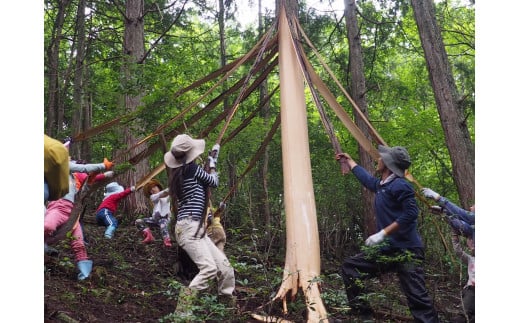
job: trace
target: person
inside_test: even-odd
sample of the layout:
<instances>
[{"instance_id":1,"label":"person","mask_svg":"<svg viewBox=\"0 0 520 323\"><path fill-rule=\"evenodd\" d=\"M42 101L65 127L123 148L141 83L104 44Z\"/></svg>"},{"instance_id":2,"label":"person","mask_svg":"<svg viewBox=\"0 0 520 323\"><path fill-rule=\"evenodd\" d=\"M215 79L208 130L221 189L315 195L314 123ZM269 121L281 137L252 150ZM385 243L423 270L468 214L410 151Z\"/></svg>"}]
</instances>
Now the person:
<instances>
[{"instance_id":1,"label":"person","mask_svg":"<svg viewBox=\"0 0 520 323\"><path fill-rule=\"evenodd\" d=\"M378 145L379 156L376 173L380 174L380 178L376 178L353 160L349 154L343 152L336 155L338 161L344 158L355 176L364 187L375 193L375 218L378 231L367 238L364 244L371 248L346 259L340 267L340 272L343 279L349 304L353 314L364 316L371 316L373 311L362 294L364 290L358 281L378 276L386 272L396 272L402 289L406 297L410 311L416 322L438 322L438 316L425 286L424 272L422 265L424 258L424 247L417 228L417 219L419 211L416 202L413 187L403 178L406 171L411 164L411 160L406 148L398 146L390 147Z\"/></svg>"},{"instance_id":2,"label":"person","mask_svg":"<svg viewBox=\"0 0 520 323\"><path fill-rule=\"evenodd\" d=\"M112 169L113 163L105 158L103 163L95 164L79 164L73 161L69 161L69 192L59 200L49 202L46 211L44 221L44 238L52 236L58 228L67 223L71 214L73 208L76 193L81 189L83 182L77 182L77 177L73 174L80 173L86 173L99 172ZM92 269L93 261L89 260L84 242L82 227L76 223L71 231L72 236L71 243L71 247L74 253L77 266L79 271L78 280L84 280L89 276ZM45 246L47 250L46 242Z\"/></svg>"},{"instance_id":3,"label":"person","mask_svg":"<svg viewBox=\"0 0 520 323\"><path fill-rule=\"evenodd\" d=\"M216 166L220 146L215 144L209 157L209 173L202 167L195 162L197 157L205 151L205 141L201 139L194 139L186 134L180 134L173 139L170 151L164 154L164 161L167 166L172 169L169 180L169 190L172 201L176 207L175 213L177 218L175 229L175 237L178 244L189 256L197 266L199 270L198 274L193 278L187 288L181 288L175 314L184 315L189 313L192 300L199 291L209 289L209 281L216 278L218 282L217 287L219 299L233 307L235 300L233 293L235 286L234 270L225 254L218 249L203 230L205 219L204 215L207 207L208 191L209 187L217 187L219 182Z\"/></svg>"},{"instance_id":4,"label":"person","mask_svg":"<svg viewBox=\"0 0 520 323\"><path fill-rule=\"evenodd\" d=\"M475 205L472 205L469 210L465 210L451 202L446 198L441 196L436 192L429 188L422 188L422 194L426 197L435 200L441 207L440 214L445 214L452 231L451 240L455 253L467 267L468 279L462 290L462 303L468 322L475 322L475 225ZM468 252L465 251L460 240L461 236L465 238Z\"/></svg>"},{"instance_id":5,"label":"person","mask_svg":"<svg viewBox=\"0 0 520 323\"><path fill-rule=\"evenodd\" d=\"M455 253L467 266L468 279L462 290L462 301L465 314L469 323L475 323L475 246L473 236L469 235L466 235L466 243L469 250L469 253L464 250L460 241L461 232L452 228L452 236L451 238Z\"/></svg>"},{"instance_id":6,"label":"person","mask_svg":"<svg viewBox=\"0 0 520 323\"><path fill-rule=\"evenodd\" d=\"M470 210L465 210L452 202L445 197L436 192L430 188L424 187L421 191L424 197L434 200L442 209L441 211L445 213L450 218L449 222L453 229L458 230L470 230L471 228L473 234L475 233L475 203L468 209ZM467 226L472 226L470 228Z\"/></svg>"},{"instance_id":7,"label":"person","mask_svg":"<svg viewBox=\"0 0 520 323\"><path fill-rule=\"evenodd\" d=\"M69 192L69 177L70 173L69 168L69 152L66 145L63 144L59 141L44 134L44 203L57 200L61 198Z\"/></svg>"},{"instance_id":8,"label":"person","mask_svg":"<svg viewBox=\"0 0 520 323\"><path fill-rule=\"evenodd\" d=\"M98 207L96 211L96 221L98 225L107 227L104 233L104 237L107 239L112 239L115 232L118 226L118 221L115 216L119 202L124 198L135 191L135 186L132 186L125 189L124 187L120 185L116 182L112 182L107 184L105 188L104 198Z\"/></svg>"},{"instance_id":9,"label":"person","mask_svg":"<svg viewBox=\"0 0 520 323\"><path fill-rule=\"evenodd\" d=\"M171 207L170 203L169 190L168 188L164 189L159 181L155 179L152 179L144 185L143 192L147 198L149 198L153 204L152 216L150 217L138 219L135 222L136 227L142 232L144 238L141 243L150 243L155 240L151 231L150 225L159 227L163 240L164 247L172 247L169 231L169 227L171 219Z\"/></svg>"}]
</instances>

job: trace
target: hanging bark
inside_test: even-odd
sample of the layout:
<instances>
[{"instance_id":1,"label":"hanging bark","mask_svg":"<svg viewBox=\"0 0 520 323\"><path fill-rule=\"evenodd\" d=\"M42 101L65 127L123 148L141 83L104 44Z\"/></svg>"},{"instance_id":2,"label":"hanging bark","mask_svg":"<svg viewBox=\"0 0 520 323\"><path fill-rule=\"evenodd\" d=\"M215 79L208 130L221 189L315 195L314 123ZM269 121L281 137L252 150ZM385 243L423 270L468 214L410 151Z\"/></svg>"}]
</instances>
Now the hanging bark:
<instances>
[{"instance_id":1,"label":"hanging bark","mask_svg":"<svg viewBox=\"0 0 520 323\"><path fill-rule=\"evenodd\" d=\"M364 71L363 57L360 39L360 31L358 25L355 0L345 0L345 7L346 25L349 48L349 72L351 80L350 85L350 91L355 102L367 119L369 119L368 110L368 106L365 93L367 92ZM363 218L364 228L364 236L367 237L376 232L374 204L374 194L363 187L362 190L362 197L364 214ZM368 152L364 150L361 146L358 146L359 160L361 166L368 170L373 169L373 160ZM368 127L359 114L357 110L354 110L354 118L355 122L363 134L371 141L371 138Z\"/></svg>"},{"instance_id":2,"label":"hanging bark","mask_svg":"<svg viewBox=\"0 0 520 323\"><path fill-rule=\"evenodd\" d=\"M124 58L123 71L124 78L126 83L125 88L124 100L126 113L132 113L136 111L138 106L142 104L143 91L139 81L142 77L143 68L144 68L143 58L145 54L144 41L144 0L126 0L125 25L123 44L123 56ZM148 205L144 194L131 194L125 201L121 212L132 215L148 212ZM148 173L149 165L148 158L144 158L141 162L135 165L135 172L126 172L123 176L122 182L127 186L135 185L137 180ZM123 130L123 137L127 147L132 147L139 141L135 134L144 133L144 129L139 126L141 124L138 120L132 128L126 127ZM132 153L137 154L143 149L139 145Z\"/></svg>"},{"instance_id":3,"label":"hanging bark","mask_svg":"<svg viewBox=\"0 0 520 323\"><path fill-rule=\"evenodd\" d=\"M298 288L302 288L307 306L307 322L327 322L327 312L321 299L317 279L320 274L320 260L319 239L314 195L311 171L303 77L292 42L288 22L285 11L286 7L289 15L296 15L298 2L294 1L285 7L282 3L279 13L279 54L281 112L282 146L284 189L284 199L286 219L286 259L282 284L274 299L281 299L285 305L288 292L293 299L298 292Z\"/></svg>"},{"instance_id":4,"label":"hanging bark","mask_svg":"<svg viewBox=\"0 0 520 323\"><path fill-rule=\"evenodd\" d=\"M474 187L475 183L475 173L474 146L471 139L456 86L443 42L442 36L435 17L433 0L412 0L411 2L423 49L429 73L429 76L442 126L444 131L446 144L451 158L454 180L457 187L461 205L466 209L474 203L475 199Z\"/></svg>"}]
</instances>

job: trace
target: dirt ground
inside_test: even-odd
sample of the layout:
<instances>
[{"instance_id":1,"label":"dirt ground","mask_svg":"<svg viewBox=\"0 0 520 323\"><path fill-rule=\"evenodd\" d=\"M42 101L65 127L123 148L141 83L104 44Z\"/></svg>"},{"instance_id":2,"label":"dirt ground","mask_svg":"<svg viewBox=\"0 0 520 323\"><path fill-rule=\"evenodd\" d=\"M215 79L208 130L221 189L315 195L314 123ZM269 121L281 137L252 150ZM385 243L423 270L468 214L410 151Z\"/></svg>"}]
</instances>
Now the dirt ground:
<instances>
[{"instance_id":1,"label":"dirt ground","mask_svg":"<svg viewBox=\"0 0 520 323\"><path fill-rule=\"evenodd\" d=\"M149 245L140 244L142 237L132 225L121 225L112 240L103 239L104 228L86 221L84 228L89 256L94 262L92 274L87 280L79 282L76 278L77 272L67 240L53 247L60 251L57 255L45 256L44 307L44 322L172 322L171 314L175 311L179 285L190 282L178 272L177 247L167 248L162 245L158 229L154 230L155 241ZM289 313L283 316L281 303L270 303L271 299L277 291L282 277L284 254L274 257L267 263L259 262L252 250L246 251L248 244L236 237L228 237L226 253L235 267L237 307L233 313L224 312L210 293L201 299L207 303L198 321L215 322L259 322L252 318L251 313L267 313L294 322L305 322L306 310L299 290L296 301L288 302ZM376 312L373 322L412 322L406 304L393 275L387 275L376 281L369 282L375 286L386 286L384 290L375 294L371 301ZM322 298L331 317L330 322L362 322L359 318L349 315L345 301L342 284L337 275L338 260L323 261L321 274L329 279L324 280L322 287ZM427 274L428 287L433 297L442 322L454 322L461 318L462 313L459 297L459 287L441 274Z\"/></svg>"}]
</instances>

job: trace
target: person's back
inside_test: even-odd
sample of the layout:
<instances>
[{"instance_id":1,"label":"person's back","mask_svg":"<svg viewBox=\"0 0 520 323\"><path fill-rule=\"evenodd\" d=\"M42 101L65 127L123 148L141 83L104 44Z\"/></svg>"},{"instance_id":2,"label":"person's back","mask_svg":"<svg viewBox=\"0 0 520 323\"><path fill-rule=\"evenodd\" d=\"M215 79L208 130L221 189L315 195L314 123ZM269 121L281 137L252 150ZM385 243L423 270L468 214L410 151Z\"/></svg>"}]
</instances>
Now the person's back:
<instances>
[{"instance_id":1,"label":"person's back","mask_svg":"<svg viewBox=\"0 0 520 323\"><path fill-rule=\"evenodd\" d=\"M234 270L224 253L220 251L205 233L205 214L209 187L218 187L218 175L216 171L216 166L220 145L214 145L209 159L209 173L195 163L196 158L205 151L205 141L201 139L194 139L182 133L173 139L170 151L164 154L164 162L171 170L169 190L173 203L177 206L176 215L175 236L178 244L198 267L199 271L191 281L188 287L181 290L175 312L176 315L188 315L191 310L191 303L195 294L202 290L206 290L210 287L209 280L218 279L218 293L220 300L232 306L235 301L233 294L235 286Z\"/></svg>"}]
</instances>

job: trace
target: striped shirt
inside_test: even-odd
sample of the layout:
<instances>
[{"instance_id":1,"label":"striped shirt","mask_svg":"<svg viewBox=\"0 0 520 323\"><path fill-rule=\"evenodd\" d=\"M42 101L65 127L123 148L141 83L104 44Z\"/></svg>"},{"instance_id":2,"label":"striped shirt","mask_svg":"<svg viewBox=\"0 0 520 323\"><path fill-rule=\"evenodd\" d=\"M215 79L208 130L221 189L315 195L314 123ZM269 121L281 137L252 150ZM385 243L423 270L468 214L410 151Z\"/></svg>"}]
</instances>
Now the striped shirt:
<instances>
[{"instance_id":1,"label":"striped shirt","mask_svg":"<svg viewBox=\"0 0 520 323\"><path fill-rule=\"evenodd\" d=\"M195 163L191 163L187 166L188 168L184 176L184 181L182 185L182 196L178 202L178 209L177 220L191 215L193 218L198 219L202 216L205 209L206 187L218 187L218 175L216 172L209 174L201 167Z\"/></svg>"}]
</instances>

